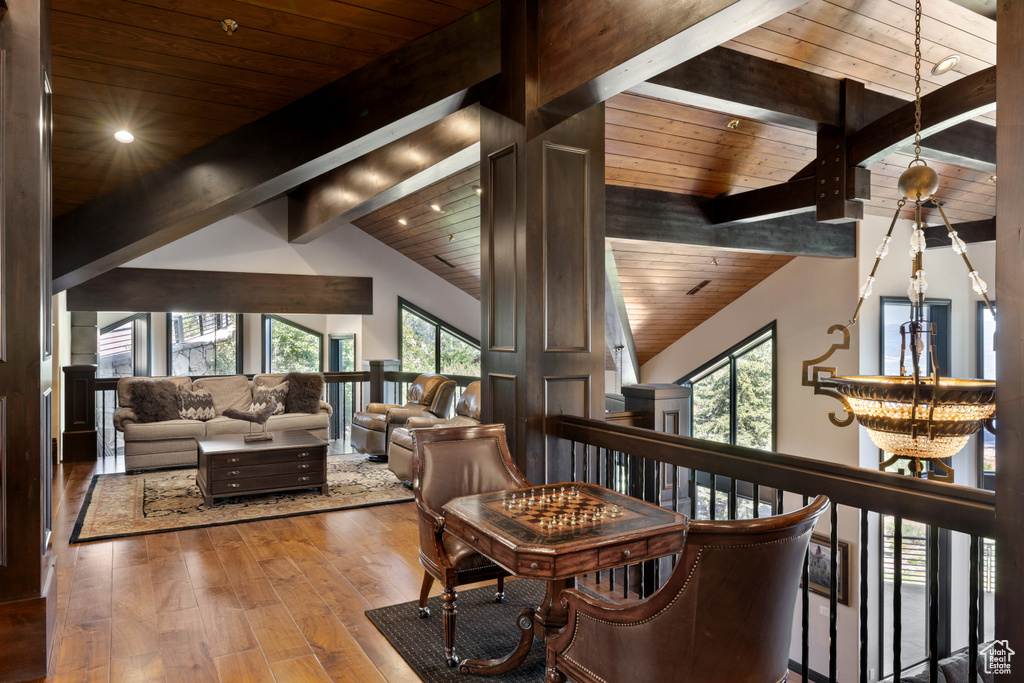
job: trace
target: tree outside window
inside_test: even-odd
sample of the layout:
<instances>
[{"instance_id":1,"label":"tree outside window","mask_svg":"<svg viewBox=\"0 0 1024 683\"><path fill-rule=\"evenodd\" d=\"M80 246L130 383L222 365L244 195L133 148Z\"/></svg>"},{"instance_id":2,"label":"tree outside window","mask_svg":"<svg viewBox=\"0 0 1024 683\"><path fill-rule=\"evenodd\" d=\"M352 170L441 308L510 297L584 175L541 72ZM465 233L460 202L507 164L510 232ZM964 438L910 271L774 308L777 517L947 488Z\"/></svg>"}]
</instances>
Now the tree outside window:
<instances>
[{"instance_id":1,"label":"tree outside window","mask_svg":"<svg viewBox=\"0 0 1024 683\"><path fill-rule=\"evenodd\" d=\"M195 313L173 312L168 314L168 356L169 374L179 376L198 376L238 374L242 372L241 316L233 313Z\"/></svg>"},{"instance_id":2,"label":"tree outside window","mask_svg":"<svg viewBox=\"0 0 1024 683\"><path fill-rule=\"evenodd\" d=\"M302 372L321 372L323 367L323 334L297 324L275 315L264 315L262 319L263 323L263 371L273 373Z\"/></svg>"},{"instance_id":3,"label":"tree outside window","mask_svg":"<svg viewBox=\"0 0 1024 683\"><path fill-rule=\"evenodd\" d=\"M400 310L400 340L402 371L479 377L481 354L478 342L434 316L399 298Z\"/></svg>"}]
</instances>

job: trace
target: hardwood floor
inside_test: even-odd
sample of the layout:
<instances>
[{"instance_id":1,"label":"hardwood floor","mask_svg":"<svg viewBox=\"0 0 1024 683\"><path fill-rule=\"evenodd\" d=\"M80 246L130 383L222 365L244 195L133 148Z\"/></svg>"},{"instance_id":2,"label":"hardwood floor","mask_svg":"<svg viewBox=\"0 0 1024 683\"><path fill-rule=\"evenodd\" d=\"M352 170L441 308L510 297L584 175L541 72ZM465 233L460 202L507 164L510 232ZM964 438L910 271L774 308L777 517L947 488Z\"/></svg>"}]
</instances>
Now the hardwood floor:
<instances>
[{"instance_id":1,"label":"hardwood floor","mask_svg":"<svg viewBox=\"0 0 1024 683\"><path fill-rule=\"evenodd\" d=\"M419 679L364 616L366 609L417 599L422 577L414 503L408 503L72 545L67 541L94 473L123 470L123 463L67 464L57 467L54 485L55 515L54 548L58 570L58 625L47 681L168 681L289 681L411 681Z\"/></svg>"}]
</instances>

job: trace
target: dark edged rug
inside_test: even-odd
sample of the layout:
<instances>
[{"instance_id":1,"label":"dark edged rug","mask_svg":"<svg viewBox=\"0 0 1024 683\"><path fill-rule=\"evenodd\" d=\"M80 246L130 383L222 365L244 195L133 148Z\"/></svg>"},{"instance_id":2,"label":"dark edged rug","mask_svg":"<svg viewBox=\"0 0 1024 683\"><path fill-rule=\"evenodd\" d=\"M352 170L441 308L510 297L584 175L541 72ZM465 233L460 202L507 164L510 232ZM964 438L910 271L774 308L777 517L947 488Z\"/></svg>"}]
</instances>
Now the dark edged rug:
<instances>
[{"instance_id":1,"label":"dark edged rug","mask_svg":"<svg viewBox=\"0 0 1024 683\"><path fill-rule=\"evenodd\" d=\"M217 499L209 509L205 506L195 481L195 468L150 471L136 474L102 474L94 475L69 541L75 543L300 515L410 501L414 499L412 491L401 484L385 463L368 462L363 454L327 455L328 496L321 494L319 488L302 490L237 496Z\"/></svg>"},{"instance_id":2,"label":"dark edged rug","mask_svg":"<svg viewBox=\"0 0 1024 683\"><path fill-rule=\"evenodd\" d=\"M422 680L428 683L457 682L476 682L543 683L545 678L545 646L536 639L524 665L503 675L487 677L459 674L457 668L449 669L444 662L441 618L442 600L439 595L428 601L432 616L424 619L419 618L418 602L414 601L367 611L366 615ZM514 649L519 641L520 632L515 623L517 617L524 608L537 606L543 597L545 586L543 582L519 579L506 582L506 601L502 604L494 603L495 584L459 592L457 604L458 611L455 648L459 658L488 659L501 657Z\"/></svg>"}]
</instances>

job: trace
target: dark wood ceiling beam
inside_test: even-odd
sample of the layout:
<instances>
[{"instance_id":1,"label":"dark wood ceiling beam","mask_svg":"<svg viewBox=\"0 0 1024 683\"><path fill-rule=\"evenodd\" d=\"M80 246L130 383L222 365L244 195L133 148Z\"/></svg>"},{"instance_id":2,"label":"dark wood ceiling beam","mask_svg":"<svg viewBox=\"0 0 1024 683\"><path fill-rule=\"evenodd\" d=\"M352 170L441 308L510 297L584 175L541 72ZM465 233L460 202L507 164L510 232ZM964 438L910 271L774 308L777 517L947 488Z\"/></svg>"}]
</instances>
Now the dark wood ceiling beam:
<instances>
[{"instance_id":1,"label":"dark wood ceiling beam","mask_svg":"<svg viewBox=\"0 0 1024 683\"><path fill-rule=\"evenodd\" d=\"M200 311L206 312L225 311L244 313L339 314L369 315L373 313L373 279L368 277L317 276L283 274L117 268L67 290L68 311L147 311L151 312Z\"/></svg>"},{"instance_id":2,"label":"dark wood ceiling beam","mask_svg":"<svg viewBox=\"0 0 1024 683\"><path fill-rule=\"evenodd\" d=\"M607 185L606 190L606 238L616 238L675 243L777 254L823 256L842 258L856 257L856 231L854 223L838 224L817 223L809 211L813 209L813 197L804 213L779 217L762 221L729 225L716 225L710 222L701 208L702 200L691 196L653 190ZM813 185L813 179L803 184Z\"/></svg>"},{"instance_id":3,"label":"dark wood ceiling beam","mask_svg":"<svg viewBox=\"0 0 1024 683\"><path fill-rule=\"evenodd\" d=\"M334 228L362 217L408 194L479 163L479 106L473 106L455 113L299 186L288 197L288 239L290 243L305 244L328 233Z\"/></svg>"},{"instance_id":4,"label":"dark wood ceiling beam","mask_svg":"<svg viewBox=\"0 0 1024 683\"><path fill-rule=\"evenodd\" d=\"M860 128L864 120L864 96L866 92L864 84L850 79L841 81L839 108L839 125L820 124L816 137L817 156L815 168L815 198L816 220L821 223L842 223L863 218L864 209L862 201L852 201L846 198L847 175L850 165L846 149L846 141L851 133Z\"/></svg>"},{"instance_id":5,"label":"dark wood ceiling beam","mask_svg":"<svg viewBox=\"0 0 1024 683\"><path fill-rule=\"evenodd\" d=\"M767 122L779 123L816 132L819 125L840 125L840 80L806 71L792 66L722 47L717 47L630 88L633 92L683 104ZM993 127L976 121L966 121L927 137L922 142L922 157L995 173L995 132ZM905 105L906 101L880 92L865 90L862 100L864 122L873 121ZM809 164L793 178L806 177L815 173Z\"/></svg>"},{"instance_id":6,"label":"dark wood ceiling beam","mask_svg":"<svg viewBox=\"0 0 1024 683\"><path fill-rule=\"evenodd\" d=\"M608 2L604 0L539 0L540 16L538 95L543 110L563 118L574 115L674 66L803 4L807 0L780 0L773 2L758 0L694 0L681 4L676 0L650 0L643 2Z\"/></svg>"},{"instance_id":7,"label":"dark wood ceiling beam","mask_svg":"<svg viewBox=\"0 0 1024 683\"><path fill-rule=\"evenodd\" d=\"M447 116L473 102L477 96L471 89L496 75L500 69L499 8L496 3L414 41L308 95L102 197L61 215L54 222L54 291L67 289L212 223L290 191L297 186Z\"/></svg>"},{"instance_id":8,"label":"dark wood ceiling beam","mask_svg":"<svg viewBox=\"0 0 1024 683\"><path fill-rule=\"evenodd\" d=\"M952 224L953 228L965 243L976 243L994 241L996 237L996 217L990 219ZM924 229L927 248L934 248L947 247L951 245L951 239L945 225L929 226Z\"/></svg>"}]
</instances>

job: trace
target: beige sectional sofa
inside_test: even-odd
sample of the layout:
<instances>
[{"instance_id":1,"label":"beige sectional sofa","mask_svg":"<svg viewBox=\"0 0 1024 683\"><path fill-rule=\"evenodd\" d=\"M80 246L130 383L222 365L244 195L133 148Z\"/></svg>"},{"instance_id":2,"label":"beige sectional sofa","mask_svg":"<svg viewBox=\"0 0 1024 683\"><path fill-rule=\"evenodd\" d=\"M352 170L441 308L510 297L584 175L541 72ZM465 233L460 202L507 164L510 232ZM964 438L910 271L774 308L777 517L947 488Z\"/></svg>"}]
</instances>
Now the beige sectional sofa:
<instances>
[{"instance_id":1,"label":"beige sectional sofa","mask_svg":"<svg viewBox=\"0 0 1024 683\"><path fill-rule=\"evenodd\" d=\"M261 425L222 416L225 409L234 408L245 411L250 408L254 386L277 386L284 378L285 374L258 374L250 381L244 375L200 378L193 382L189 377L123 378L118 382L118 409L113 418L114 428L124 434L126 471L166 467L196 466L198 454L196 439L221 434L243 434L261 432ZM204 389L212 393L216 417L206 421L180 419L157 422L141 423L132 409L129 387L132 382L150 379L170 380L176 385L189 390ZM328 439L329 418L333 408L321 399L319 413L287 413L271 416L267 424L271 432L304 429L321 438Z\"/></svg>"}]
</instances>

